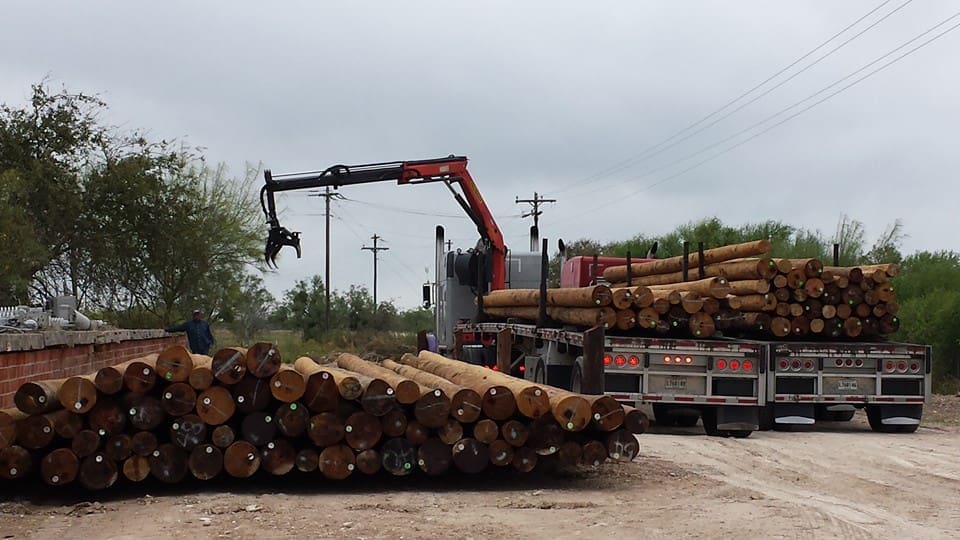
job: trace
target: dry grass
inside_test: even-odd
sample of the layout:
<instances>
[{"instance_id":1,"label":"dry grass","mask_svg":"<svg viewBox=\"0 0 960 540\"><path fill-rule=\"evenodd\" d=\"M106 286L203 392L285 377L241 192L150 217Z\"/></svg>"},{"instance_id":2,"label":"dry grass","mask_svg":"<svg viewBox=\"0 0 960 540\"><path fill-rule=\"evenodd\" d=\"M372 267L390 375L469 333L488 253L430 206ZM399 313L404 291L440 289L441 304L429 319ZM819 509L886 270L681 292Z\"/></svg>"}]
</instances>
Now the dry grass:
<instances>
[{"instance_id":1,"label":"dry grass","mask_svg":"<svg viewBox=\"0 0 960 540\"><path fill-rule=\"evenodd\" d=\"M338 352L350 352L362 355L372 354L380 357L397 356L405 352L415 352L416 339L414 335L371 332L352 332L346 331L330 333L323 342L312 340L303 340L299 332L288 330L270 330L259 333L248 343L241 343L240 339L227 329L217 328L213 330L217 341L215 348L230 346L248 346L255 342L269 342L276 346L285 362L291 362L302 356L321 358Z\"/></svg>"},{"instance_id":2,"label":"dry grass","mask_svg":"<svg viewBox=\"0 0 960 540\"><path fill-rule=\"evenodd\" d=\"M923 416L923 420L924 424L934 424L954 426L960 426L960 395L942 395L934 394L931 398L930 402L924 407Z\"/></svg>"}]
</instances>

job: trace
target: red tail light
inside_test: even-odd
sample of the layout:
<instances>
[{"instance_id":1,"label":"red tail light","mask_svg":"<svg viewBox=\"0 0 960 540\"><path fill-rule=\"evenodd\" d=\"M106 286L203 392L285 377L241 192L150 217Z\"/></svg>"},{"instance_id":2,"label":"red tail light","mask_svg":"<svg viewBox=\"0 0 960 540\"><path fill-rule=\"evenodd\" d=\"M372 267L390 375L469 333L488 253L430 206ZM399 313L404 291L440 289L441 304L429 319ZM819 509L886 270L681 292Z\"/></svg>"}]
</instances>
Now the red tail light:
<instances>
[{"instance_id":1,"label":"red tail light","mask_svg":"<svg viewBox=\"0 0 960 540\"><path fill-rule=\"evenodd\" d=\"M809 371L813 369L813 365L811 361L810 362L809 360L804 363L804 369Z\"/></svg>"},{"instance_id":2,"label":"red tail light","mask_svg":"<svg viewBox=\"0 0 960 540\"><path fill-rule=\"evenodd\" d=\"M726 369L727 365L727 363L725 359L718 359L715 364L716 369L721 370L722 370Z\"/></svg>"},{"instance_id":3,"label":"red tail light","mask_svg":"<svg viewBox=\"0 0 960 540\"><path fill-rule=\"evenodd\" d=\"M731 360L729 364L731 370L735 370L733 371L739 370L740 366L740 362L737 360Z\"/></svg>"},{"instance_id":4,"label":"red tail light","mask_svg":"<svg viewBox=\"0 0 960 540\"><path fill-rule=\"evenodd\" d=\"M603 361L604 366L608 366L612 364L612 359L611 355L605 355L604 354Z\"/></svg>"},{"instance_id":5,"label":"red tail light","mask_svg":"<svg viewBox=\"0 0 960 540\"><path fill-rule=\"evenodd\" d=\"M664 362L666 363L670 363L671 361L671 356L667 355L665 355L663 359Z\"/></svg>"},{"instance_id":6,"label":"red tail light","mask_svg":"<svg viewBox=\"0 0 960 540\"><path fill-rule=\"evenodd\" d=\"M919 364L915 362L914 362L910 364L910 371L913 372L917 372L919 369Z\"/></svg>"},{"instance_id":7,"label":"red tail light","mask_svg":"<svg viewBox=\"0 0 960 540\"><path fill-rule=\"evenodd\" d=\"M639 365L640 361L640 360L637 356L633 355L629 357L628 362L630 366L635 367Z\"/></svg>"},{"instance_id":8,"label":"red tail light","mask_svg":"<svg viewBox=\"0 0 960 540\"><path fill-rule=\"evenodd\" d=\"M838 368L839 367L843 366L843 360L841 359L837 359L835 360L835 364Z\"/></svg>"},{"instance_id":9,"label":"red tail light","mask_svg":"<svg viewBox=\"0 0 960 540\"><path fill-rule=\"evenodd\" d=\"M749 360L745 360L742 362L742 366L741 366L743 371L752 371L753 369L753 365L751 361Z\"/></svg>"},{"instance_id":10,"label":"red tail light","mask_svg":"<svg viewBox=\"0 0 960 540\"><path fill-rule=\"evenodd\" d=\"M799 371L801 366L801 362L798 360L793 360L791 363L791 369L795 371Z\"/></svg>"},{"instance_id":11,"label":"red tail light","mask_svg":"<svg viewBox=\"0 0 960 540\"><path fill-rule=\"evenodd\" d=\"M862 367L864 362L863 361L862 359L858 359L855 361L855 365L858 367Z\"/></svg>"},{"instance_id":12,"label":"red tail light","mask_svg":"<svg viewBox=\"0 0 960 540\"><path fill-rule=\"evenodd\" d=\"M885 365L885 370L889 372L893 372L895 367L892 361L887 361Z\"/></svg>"},{"instance_id":13,"label":"red tail light","mask_svg":"<svg viewBox=\"0 0 960 540\"><path fill-rule=\"evenodd\" d=\"M520 365L519 367L519 371L521 372L525 372L525 367L524 365Z\"/></svg>"},{"instance_id":14,"label":"red tail light","mask_svg":"<svg viewBox=\"0 0 960 540\"><path fill-rule=\"evenodd\" d=\"M897 371L902 372L906 372L907 368L907 367L906 363L902 361L898 363L897 367Z\"/></svg>"},{"instance_id":15,"label":"red tail light","mask_svg":"<svg viewBox=\"0 0 960 540\"><path fill-rule=\"evenodd\" d=\"M680 363L682 362L682 358L678 356L677 355L674 359L674 362L679 364Z\"/></svg>"},{"instance_id":16,"label":"red tail light","mask_svg":"<svg viewBox=\"0 0 960 540\"><path fill-rule=\"evenodd\" d=\"M499 369L498 365L494 365L490 368L494 371L499 371Z\"/></svg>"},{"instance_id":17,"label":"red tail light","mask_svg":"<svg viewBox=\"0 0 960 540\"><path fill-rule=\"evenodd\" d=\"M692 362L692 357L688 356L684 358L684 362L687 364L691 364Z\"/></svg>"},{"instance_id":18,"label":"red tail light","mask_svg":"<svg viewBox=\"0 0 960 540\"><path fill-rule=\"evenodd\" d=\"M787 360L783 359L781 359L779 363L780 369L783 370L787 370L789 366L789 364Z\"/></svg>"},{"instance_id":19,"label":"red tail light","mask_svg":"<svg viewBox=\"0 0 960 540\"><path fill-rule=\"evenodd\" d=\"M614 360L614 362L617 366L621 367L625 365L626 363L626 358L622 355L617 355Z\"/></svg>"},{"instance_id":20,"label":"red tail light","mask_svg":"<svg viewBox=\"0 0 960 540\"><path fill-rule=\"evenodd\" d=\"M848 368L849 367L853 365L853 360L848 358L849 359L846 359L845 364Z\"/></svg>"}]
</instances>

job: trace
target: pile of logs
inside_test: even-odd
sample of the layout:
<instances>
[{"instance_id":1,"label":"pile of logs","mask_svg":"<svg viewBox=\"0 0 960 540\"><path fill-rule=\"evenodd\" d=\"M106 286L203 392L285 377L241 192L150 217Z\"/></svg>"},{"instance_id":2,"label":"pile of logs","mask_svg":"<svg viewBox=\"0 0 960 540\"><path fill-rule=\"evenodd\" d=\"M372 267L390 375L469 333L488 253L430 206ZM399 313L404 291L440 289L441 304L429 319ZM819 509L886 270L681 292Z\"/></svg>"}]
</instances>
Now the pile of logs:
<instances>
[{"instance_id":1,"label":"pile of logs","mask_svg":"<svg viewBox=\"0 0 960 540\"><path fill-rule=\"evenodd\" d=\"M0 480L37 478L52 487L76 483L91 491L152 478L164 483L177 483L190 478L205 480L226 476L309 474L338 481L354 475L440 475L453 469L474 475L489 468L513 469L524 474L545 463L597 466L608 459L631 460L640 452L635 435L646 431L647 416L606 396L587 396L528 382L485 368L466 364L428 352L375 363L344 353L333 364L319 364L306 356L284 365L276 348L263 342L250 348L224 348L211 357L191 354L181 345L84 376L23 384L15 394L16 409L0 410Z\"/></svg>"},{"instance_id":2,"label":"pile of logs","mask_svg":"<svg viewBox=\"0 0 960 540\"><path fill-rule=\"evenodd\" d=\"M684 281L684 257L677 257L631 264L629 272L626 265L607 267L602 276L609 285L562 289L547 289L547 316L561 323L624 330L638 328L662 333L673 332L696 337L709 337L719 330L725 333L743 333L781 338L788 336L829 339L848 338L872 338L892 334L899 329L898 308L891 279L899 273L898 265L886 264L852 267L826 267L817 259L776 259L762 257L772 249L769 240L760 240L705 250L702 265L699 253L691 253L686 260L687 273ZM491 316L538 320L539 290L492 291L483 298L484 312Z\"/></svg>"}]
</instances>

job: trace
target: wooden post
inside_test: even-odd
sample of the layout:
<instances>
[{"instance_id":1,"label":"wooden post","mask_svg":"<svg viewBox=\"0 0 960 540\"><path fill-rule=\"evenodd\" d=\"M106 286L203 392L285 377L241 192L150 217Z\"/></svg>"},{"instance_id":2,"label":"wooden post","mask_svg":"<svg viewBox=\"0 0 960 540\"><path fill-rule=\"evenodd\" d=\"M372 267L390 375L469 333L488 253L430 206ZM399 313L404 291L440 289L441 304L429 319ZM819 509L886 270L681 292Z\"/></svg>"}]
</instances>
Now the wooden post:
<instances>
[{"instance_id":1,"label":"wooden post","mask_svg":"<svg viewBox=\"0 0 960 540\"><path fill-rule=\"evenodd\" d=\"M703 276L705 272L705 267L704 244L702 241L698 241L698 267L699 275Z\"/></svg>"},{"instance_id":2,"label":"wooden post","mask_svg":"<svg viewBox=\"0 0 960 540\"><path fill-rule=\"evenodd\" d=\"M604 393L604 386L603 361L605 336L604 329L598 325L584 332L583 339L583 354L581 380L581 393L599 395Z\"/></svg>"},{"instance_id":3,"label":"wooden post","mask_svg":"<svg viewBox=\"0 0 960 540\"><path fill-rule=\"evenodd\" d=\"M498 332L496 340L497 366L498 370L502 373L509 374L511 371L512 357L511 359L512 345L512 330L509 328L504 328Z\"/></svg>"},{"instance_id":4,"label":"wooden post","mask_svg":"<svg viewBox=\"0 0 960 540\"><path fill-rule=\"evenodd\" d=\"M537 322L538 328L547 324L547 275L549 271L548 248L548 240L543 238L541 254L540 275L538 306L539 307Z\"/></svg>"}]
</instances>

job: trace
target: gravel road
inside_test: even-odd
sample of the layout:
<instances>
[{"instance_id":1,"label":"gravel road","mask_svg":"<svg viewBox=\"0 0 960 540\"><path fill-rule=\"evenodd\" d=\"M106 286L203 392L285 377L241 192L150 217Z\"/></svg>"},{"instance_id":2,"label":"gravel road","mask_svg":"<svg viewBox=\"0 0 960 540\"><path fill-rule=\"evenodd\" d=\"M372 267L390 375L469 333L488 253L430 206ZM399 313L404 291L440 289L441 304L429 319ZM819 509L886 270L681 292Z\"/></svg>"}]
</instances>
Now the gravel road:
<instances>
[{"instance_id":1,"label":"gravel road","mask_svg":"<svg viewBox=\"0 0 960 540\"><path fill-rule=\"evenodd\" d=\"M914 434L872 434L861 412L851 423L826 424L804 432L760 432L747 439L710 439L695 429L641 435L643 453L634 463L608 464L597 470L522 477L496 474L435 480L325 482L317 477L292 483L266 479L255 486L235 481L168 487L150 484L90 498L80 492L56 493L41 489L0 495L0 538L133 538L251 538L518 538L531 539L580 538L960 538L960 398L941 398L937 414Z\"/></svg>"}]
</instances>

